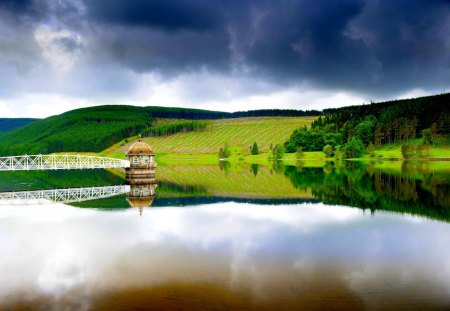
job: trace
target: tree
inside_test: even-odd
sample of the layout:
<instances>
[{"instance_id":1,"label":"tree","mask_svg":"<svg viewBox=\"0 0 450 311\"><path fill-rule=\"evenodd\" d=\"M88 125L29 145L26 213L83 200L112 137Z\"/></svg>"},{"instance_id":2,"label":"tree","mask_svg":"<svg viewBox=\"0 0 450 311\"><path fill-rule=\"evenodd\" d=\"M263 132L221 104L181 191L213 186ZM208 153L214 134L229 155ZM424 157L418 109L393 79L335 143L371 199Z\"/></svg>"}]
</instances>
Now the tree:
<instances>
[{"instance_id":1,"label":"tree","mask_svg":"<svg viewBox=\"0 0 450 311\"><path fill-rule=\"evenodd\" d=\"M443 138L444 136L439 134L438 131L438 127L436 122L434 122L431 126L430 128L432 141L432 145L434 146L436 141L437 141Z\"/></svg>"},{"instance_id":2,"label":"tree","mask_svg":"<svg viewBox=\"0 0 450 311\"><path fill-rule=\"evenodd\" d=\"M381 146L383 142L385 137L384 136L383 130L382 126L377 126L374 133L374 137L375 145L377 146Z\"/></svg>"},{"instance_id":3,"label":"tree","mask_svg":"<svg viewBox=\"0 0 450 311\"><path fill-rule=\"evenodd\" d=\"M333 151L333 149L331 145L327 145L323 147L323 152L325 153L326 157L332 157Z\"/></svg>"},{"instance_id":4,"label":"tree","mask_svg":"<svg viewBox=\"0 0 450 311\"><path fill-rule=\"evenodd\" d=\"M371 116L367 116L364 120L356 126L355 131L356 136L362 141L364 145L366 145L372 140L375 127L377 120L372 114Z\"/></svg>"},{"instance_id":5,"label":"tree","mask_svg":"<svg viewBox=\"0 0 450 311\"><path fill-rule=\"evenodd\" d=\"M297 149L296 153L296 157L297 159L301 159L302 158L304 154L303 151L303 149L300 145Z\"/></svg>"},{"instance_id":6,"label":"tree","mask_svg":"<svg viewBox=\"0 0 450 311\"><path fill-rule=\"evenodd\" d=\"M414 145L410 144L406 144L401 147L401 150L403 158L410 158L414 156L416 152L416 147Z\"/></svg>"},{"instance_id":7,"label":"tree","mask_svg":"<svg viewBox=\"0 0 450 311\"><path fill-rule=\"evenodd\" d=\"M432 132L430 129L424 129L426 130L422 130L421 135L422 133L422 143L426 145L431 145L433 143Z\"/></svg>"},{"instance_id":8,"label":"tree","mask_svg":"<svg viewBox=\"0 0 450 311\"><path fill-rule=\"evenodd\" d=\"M251 148L251 154L253 155L257 155L259 152L258 146L256 142L254 142Z\"/></svg>"},{"instance_id":9,"label":"tree","mask_svg":"<svg viewBox=\"0 0 450 311\"><path fill-rule=\"evenodd\" d=\"M251 170L255 178L257 176L259 168L259 165L257 164L251 164Z\"/></svg>"},{"instance_id":10,"label":"tree","mask_svg":"<svg viewBox=\"0 0 450 311\"><path fill-rule=\"evenodd\" d=\"M226 141L223 148L220 148L219 153L219 158L223 159L227 158L231 155L231 151L227 142Z\"/></svg>"},{"instance_id":11,"label":"tree","mask_svg":"<svg viewBox=\"0 0 450 311\"><path fill-rule=\"evenodd\" d=\"M365 148L364 149L364 145L360 139L356 137L352 137L344 146L345 150L345 154L346 158L357 158L361 156L364 152Z\"/></svg>"},{"instance_id":12,"label":"tree","mask_svg":"<svg viewBox=\"0 0 450 311\"><path fill-rule=\"evenodd\" d=\"M278 160L282 158L284 154L285 150L282 145L278 144L276 144L273 149L273 156L274 160Z\"/></svg>"},{"instance_id":13,"label":"tree","mask_svg":"<svg viewBox=\"0 0 450 311\"><path fill-rule=\"evenodd\" d=\"M438 137L437 128L437 125L435 121L434 124L433 122L430 128L431 135L433 143L433 146L435 141Z\"/></svg>"},{"instance_id":14,"label":"tree","mask_svg":"<svg viewBox=\"0 0 450 311\"><path fill-rule=\"evenodd\" d=\"M335 151L334 154L334 159L337 161L335 162L341 163L344 157L345 149L345 148L341 146L337 146Z\"/></svg>"},{"instance_id":15,"label":"tree","mask_svg":"<svg viewBox=\"0 0 450 311\"><path fill-rule=\"evenodd\" d=\"M374 155L374 149L375 149L373 144L374 143L370 142L367 148L368 155L369 154L372 158Z\"/></svg>"},{"instance_id":16,"label":"tree","mask_svg":"<svg viewBox=\"0 0 450 311\"><path fill-rule=\"evenodd\" d=\"M429 155L429 145L425 144L421 144L417 146L416 151L418 156L421 157L428 157Z\"/></svg>"}]
</instances>

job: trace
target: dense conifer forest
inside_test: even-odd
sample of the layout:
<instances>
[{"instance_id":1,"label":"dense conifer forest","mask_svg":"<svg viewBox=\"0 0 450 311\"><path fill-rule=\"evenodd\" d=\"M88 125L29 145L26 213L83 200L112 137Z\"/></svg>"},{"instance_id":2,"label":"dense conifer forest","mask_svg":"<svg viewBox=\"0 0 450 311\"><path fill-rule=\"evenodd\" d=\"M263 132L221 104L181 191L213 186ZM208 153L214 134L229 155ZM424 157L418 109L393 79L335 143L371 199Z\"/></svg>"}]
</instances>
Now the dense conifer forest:
<instances>
[{"instance_id":1,"label":"dense conifer forest","mask_svg":"<svg viewBox=\"0 0 450 311\"><path fill-rule=\"evenodd\" d=\"M38 120L39 119L25 118L0 118L0 134L3 133L11 131L31 123Z\"/></svg>"}]
</instances>

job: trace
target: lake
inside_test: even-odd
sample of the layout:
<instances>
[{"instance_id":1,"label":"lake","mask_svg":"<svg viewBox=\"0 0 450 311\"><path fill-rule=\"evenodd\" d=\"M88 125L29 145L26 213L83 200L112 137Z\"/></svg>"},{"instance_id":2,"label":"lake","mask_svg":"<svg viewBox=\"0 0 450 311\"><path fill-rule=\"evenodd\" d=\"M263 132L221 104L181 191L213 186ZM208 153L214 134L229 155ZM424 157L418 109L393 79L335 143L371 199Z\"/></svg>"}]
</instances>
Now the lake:
<instances>
[{"instance_id":1,"label":"lake","mask_svg":"<svg viewBox=\"0 0 450 311\"><path fill-rule=\"evenodd\" d=\"M162 166L157 169L157 185L125 186L124 172L102 170L80 171L9 172L0 174L0 281L0 310L300 310L394 310L402 308L409 310L448 310L450 305L450 165L446 162L387 162L365 164L351 162L344 165L300 163L295 167L275 163L271 166L221 163L217 166Z\"/></svg>"}]
</instances>

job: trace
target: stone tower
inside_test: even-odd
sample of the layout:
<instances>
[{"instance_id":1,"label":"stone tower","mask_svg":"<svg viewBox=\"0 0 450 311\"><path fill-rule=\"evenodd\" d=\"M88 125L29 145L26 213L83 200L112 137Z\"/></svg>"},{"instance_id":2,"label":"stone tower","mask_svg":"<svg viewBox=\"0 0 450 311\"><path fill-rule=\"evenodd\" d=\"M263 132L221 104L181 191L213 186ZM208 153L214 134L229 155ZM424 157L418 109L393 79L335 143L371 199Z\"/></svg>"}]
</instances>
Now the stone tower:
<instances>
[{"instance_id":1,"label":"stone tower","mask_svg":"<svg viewBox=\"0 0 450 311\"><path fill-rule=\"evenodd\" d=\"M126 169L126 180L131 184L148 184L156 182L155 177L156 162L155 161L155 155L152 148L146 143L139 139L139 140L131 145L128 150L126 154L127 158L130 162L130 167Z\"/></svg>"}]
</instances>

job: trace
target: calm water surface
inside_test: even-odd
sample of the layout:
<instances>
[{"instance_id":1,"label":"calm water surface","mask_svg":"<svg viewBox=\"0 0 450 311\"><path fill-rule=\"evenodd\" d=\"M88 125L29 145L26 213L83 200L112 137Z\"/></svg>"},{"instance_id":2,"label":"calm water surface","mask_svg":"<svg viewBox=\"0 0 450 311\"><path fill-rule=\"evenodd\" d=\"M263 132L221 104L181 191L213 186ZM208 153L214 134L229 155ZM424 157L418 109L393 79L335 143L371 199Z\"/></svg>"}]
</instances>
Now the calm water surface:
<instances>
[{"instance_id":1,"label":"calm water surface","mask_svg":"<svg viewBox=\"0 0 450 311\"><path fill-rule=\"evenodd\" d=\"M130 194L120 194L110 198L66 204L61 203L23 204L15 202L0 201L0 310L188 310L192 309L209 310L319 310L340 309L345 310L450 309L450 234L449 173L447 169L409 165L398 170L378 170L375 166L353 166L344 168L266 167L261 166L197 167L162 167L158 169L158 188L150 208L134 208ZM1 174L0 191L8 191L107 186L125 183L120 172L95 171L75 172L30 172Z\"/></svg>"}]
</instances>

